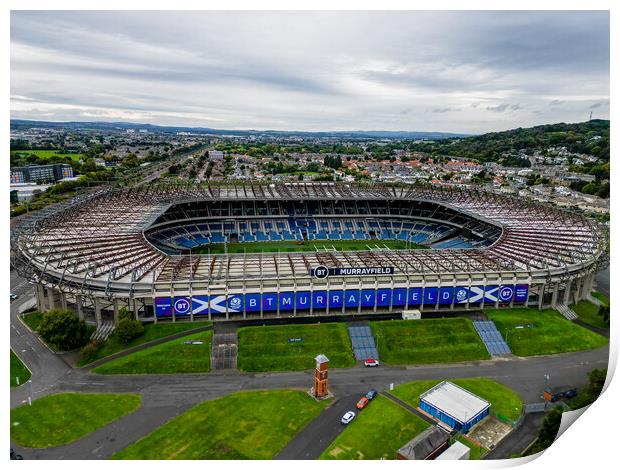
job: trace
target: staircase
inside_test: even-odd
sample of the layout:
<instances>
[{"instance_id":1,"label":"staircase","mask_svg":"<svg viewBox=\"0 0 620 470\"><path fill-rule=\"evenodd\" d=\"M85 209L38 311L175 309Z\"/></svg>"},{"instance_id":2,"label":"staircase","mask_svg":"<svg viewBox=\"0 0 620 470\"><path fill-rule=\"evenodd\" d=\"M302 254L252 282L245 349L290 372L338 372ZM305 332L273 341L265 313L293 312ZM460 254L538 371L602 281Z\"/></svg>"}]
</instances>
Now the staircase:
<instances>
[{"instance_id":1,"label":"staircase","mask_svg":"<svg viewBox=\"0 0 620 470\"><path fill-rule=\"evenodd\" d=\"M557 305L556 308L565 318L572 321L578 319L578 318L577 314L566 305L562 304L563 305Z\"/></svg>"},{"instance_id":2,"label":"staircase","mask_svg":"<svg viewBox=\"0 0 620 470\"><path fill-rule=\"evenodd\" d=\"M220 370L225 370L236 369L237 365L237 334L235 330L234 332L229 332L215 333L212 340L211 369L215 371Z\"/></svg>"},{"instance_id":3,"label":"staircase","mask_svg":"<svg viewBox=\"0 0 620 470\"><path fill-rule=\"evenodd\" d=\"M92 334L90 338L92 342L93 341L98 341L102 342L106 340L113 331L114 331L115 325L113 321L105 321L100 324Z\"/></svg>"},{"instance_id":4,"label":"staircase","mask_svg":"<svg viewBox=\"0 0 620 470\"><path fill-rule=\"evenodd\" d=\"M511 354L511 350L492 321L487 320L485 321L472 321L473 325L488 351L493 356L499 356Z\"/></svg>"},{"instance_id":5,"label":"staircase","mask_svg":"<svg viewBox=\"0 0 620 470\"><path fill-rule=\"evenodd\" d=\"M363 322L349 325L348 330L355 357L357 361L363 361L369 358L379 359L379 357L372 332L369 326Z\"/></svg>"}]
</instances>

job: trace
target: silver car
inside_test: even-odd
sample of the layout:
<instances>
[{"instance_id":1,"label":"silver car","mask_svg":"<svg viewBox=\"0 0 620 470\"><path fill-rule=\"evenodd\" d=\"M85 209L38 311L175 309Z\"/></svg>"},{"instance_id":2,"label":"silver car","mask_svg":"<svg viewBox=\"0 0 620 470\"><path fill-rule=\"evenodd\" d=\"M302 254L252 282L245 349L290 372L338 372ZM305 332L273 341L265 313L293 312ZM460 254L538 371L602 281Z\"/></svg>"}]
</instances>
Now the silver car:
<instances>
[{"instance_id":1,"label":"silver car","mask_svg":"<svg viewBox=\"0 0 620 470\"><path fill-rule=\"evenodd\" d=\"M341 419L341 423L346 425L350 423L355 417L356 416L355 412L351 411L347 411L343 416Z\"/></svg>"}]
</instances>

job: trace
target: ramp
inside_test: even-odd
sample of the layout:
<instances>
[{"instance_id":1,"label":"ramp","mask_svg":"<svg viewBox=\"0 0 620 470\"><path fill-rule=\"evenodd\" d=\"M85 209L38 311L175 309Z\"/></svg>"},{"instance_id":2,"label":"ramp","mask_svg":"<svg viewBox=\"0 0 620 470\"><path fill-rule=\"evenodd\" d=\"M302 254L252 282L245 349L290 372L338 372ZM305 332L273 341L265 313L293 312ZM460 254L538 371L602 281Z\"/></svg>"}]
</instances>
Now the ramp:
<instances>
[{"instance_id":1,"label":"ramp","mask_svg":"<svg viewBox=\"0 0 620 470\"><path fill-rule=\"evenodd\" d=\"M493 356L498 356L511 354L511 351L493 322L488 320L486 321L474 321L472 322L476 331L482 340L489 353Z\"/></svg>"},{"instance_id":2,"label":"ramp","mask_svg":"<svg viewBox=\"0 0 620 470\"><path fill-rule=\"evenodd\" d=\"M357 361L362 361L371 358L378 360L379 356L371 330L369 326L349 326L348 330L352 345L354 354Z\"/></svg>"}]
</instances>

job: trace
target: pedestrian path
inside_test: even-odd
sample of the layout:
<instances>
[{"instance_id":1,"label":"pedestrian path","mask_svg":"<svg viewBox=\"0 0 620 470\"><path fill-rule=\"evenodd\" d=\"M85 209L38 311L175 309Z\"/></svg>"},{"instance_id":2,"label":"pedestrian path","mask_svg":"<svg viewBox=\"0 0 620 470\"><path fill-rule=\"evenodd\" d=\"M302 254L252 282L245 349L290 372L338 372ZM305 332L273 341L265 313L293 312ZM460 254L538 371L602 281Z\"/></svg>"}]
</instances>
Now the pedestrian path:
<instances>
[{"instance_id":1,"label":"pedestrian path","mask_svg":"<svg viewBox=\"0 0 620 470\"><path fill-rule=\"evenodd\" d=\"M488 320L484 321L472 321L473 325L488 351L493 356L499 356L509 354L511 354L511 350L492 321Z\"/></svg>"},{"instance_id":2,"label":"pedestrian path","mask_svg":"<svg viewBox=\"0 0 620 470\"><path fill-rule=\"evenodd\" d=\"M370 327L366 325L361 325L357 326L349 326L348 330L352 345L354 354L357 361L361 361L370 358L378 360L379 358L378 352L375 343Z\"/></svg>"}]
</instances>

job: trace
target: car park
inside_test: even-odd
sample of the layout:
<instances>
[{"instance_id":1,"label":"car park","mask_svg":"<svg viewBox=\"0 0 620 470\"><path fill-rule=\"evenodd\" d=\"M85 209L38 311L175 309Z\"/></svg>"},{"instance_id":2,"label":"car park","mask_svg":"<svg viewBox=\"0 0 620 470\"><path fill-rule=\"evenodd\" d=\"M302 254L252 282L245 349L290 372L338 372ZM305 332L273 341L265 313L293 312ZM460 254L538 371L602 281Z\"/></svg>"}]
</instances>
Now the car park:
<instances>
[{"instance_id":1,"label":"car park","mask_svg":"<svg viewBox=\"0 0 620 470\"><path fill-rule=\"evenodd\" d=\"M351 411L347 411L342 417L341 419L341 423L346 425L350 423L355 417L356 416L355 412Z\"/></svg>"},{"instance_id":2,"label":"car park","mask_svg":"<svg viewBox=\"0 0 620 470\"><path fill-rule=\"evenodd\" d=\"M369 399L365 396L364 396L358 402L357 401L356 408L360 410L364 408L369 402Z\"/></svg>"},{"instance_id":3,"label":"car park","mask_svg":"<svg viewBox=\"0 0 620 470\"><path fill-rule=\"evenodd\" d=\"M367 367L376 367L380 365L378 360L371 358L367 358L369 359L365 360L364 365Z\"/></svg>"},{"instance_id":4,"label":"car park","mask_svg":"<svg viewBox=\"0 0 620 470\"><path fill-rule=\"evenodd\" d=\"M372 389L365 395L368 400L371 400L375 398L377 394L377 391L373 389Z\"/></svg>"}]
</instances>

